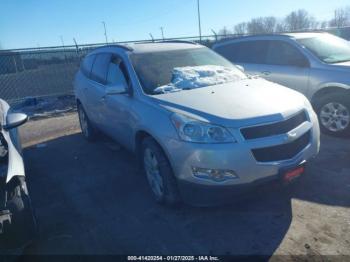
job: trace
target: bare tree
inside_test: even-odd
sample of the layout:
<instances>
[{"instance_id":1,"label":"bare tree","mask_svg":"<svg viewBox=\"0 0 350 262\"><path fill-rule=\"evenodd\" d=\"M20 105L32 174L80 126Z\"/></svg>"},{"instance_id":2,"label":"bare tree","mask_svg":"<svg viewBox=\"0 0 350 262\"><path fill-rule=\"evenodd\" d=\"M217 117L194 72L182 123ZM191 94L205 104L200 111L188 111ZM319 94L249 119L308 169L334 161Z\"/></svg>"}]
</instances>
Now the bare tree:
<instances>
[{"instance_id":1,"label":"bare tree","mask_svg":"<svg viewBox=\"0 0 350 262\"><path fill-rule=\"evenodd\" d=\"M286 26L284 22L285 21L278 21L276 27L275 32L284 32L288 29L286 29Z\"/></svg>"},{"instance_id":2,"label":"bare tree","mask_svg":"<svg viewBox=\"0 0 350 262\"><path fill-rule=\"evenodd\" d=\"M249 34L269 33L271 33L275 32L276 28L277 21L276 18L271 16L272 17L264 17L254 18L249 22L247 24L247 30Z\"/></svg>"},{"instance_id":3,"label":"bare tree","mask_svg":"<svg viewBox=\"0 0 350 262\"><path fill-rule=\"evenodd\" d=\"M221 29L218 31L218 35L225 37L230 34L231 34L233 33L229 30L228 30L226 26L225 27Z\"/></svg>"},{"instance_id":4,"label":"bare tree","mask_svg":"<svg viewBox=\"0 0 350 262\"><path fill-rule=\"evenodd\" d=\"M310 29L324 29L329 26L338 27L350 26L350 5L349 7L341 8L335 10L333 19L329 21L318 21L311 15L307 11L303 9L296 10L287 15L284 19L278 19L274 16L253 18L248 22L242 22L237 24L233 27L233 31L228 30L226 27L220 30L218 34L223 36L227 36L232 33L239 34L258 34L279 32L294 31Z\"/></svg>"},{"instance_id":5,"label":"bare tree","mask_svg":"<svg viewBox=\"0 0 350 262\"><path fill-rule=\"evenodd\" d=\"M237 34L246 34L247 32L247 23L243 22L241 23L240 23L234 26L234 33Z\"/></svg>"},{"instance_id":6,"label":"bare tree","mask_svg":"<svg viewBox=\"0 0 350 262\"><path fill-rule=\"evenodd\" d=\"M263 18L264 32L267 33L272 33L276 31L277 19L275 17L269 16L271 17L265 17Z\"/></svg>"},{"instance_id":7,"label":"bare tree","mask_svg":"<svg viewBox=\"0 0 350 262\"><path fill-rule=\"evenodd\" d=\"M350 7L345 7L347 8L340 8L335 10L334 13L334 18L329 21L329 25L332 27L342 27L350 25Z\"/></svg>"},{"instance_id":8,"label":"bare tree","mask_svg":"<svg viewBox=\"0 0 350 262\"><path fill-rule=\"evenodd\" d=\"M321 23L320 21L320 26L318 26L322 29L324 29L328 27L329 22L327 21L322 21Z\"/></svg>"},{"instance_id":9,"label":"bare tree","mask_svg":"<svg viewBox=\"0 0 350 262\"><path fill-rule=\"evenodd\" d=\"M299 10L291 12L284 20L285 25L285 29L289 31L293 31L307 29L311 29L316 27L317 25L315 20L306 10L300 9Z\"/></svg>"}]
</instances>

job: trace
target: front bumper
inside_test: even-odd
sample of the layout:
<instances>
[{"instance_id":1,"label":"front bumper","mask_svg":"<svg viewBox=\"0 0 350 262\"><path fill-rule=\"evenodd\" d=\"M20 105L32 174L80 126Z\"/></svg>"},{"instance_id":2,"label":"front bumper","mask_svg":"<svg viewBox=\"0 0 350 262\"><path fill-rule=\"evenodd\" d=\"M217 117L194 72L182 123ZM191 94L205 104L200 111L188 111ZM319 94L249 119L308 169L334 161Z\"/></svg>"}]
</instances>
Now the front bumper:
<instances>
[{"instance_id":1,"label":"front bumper","mask_svg":"<svg viewBox=\"0 0 350 262\"><path fill-rule=\"evenodd\" d=\"M301 179L300 177L287 184L284 180L284 176L288 170L292 170L300 166L305 166L306 162L303 162L298 165L288 167L281 169L279 173L268 177L256 180L250 183L231 185L221 186L203 185L189 182L181 180L178 181L178 185L180 193L184 202L191 205L196 206L210 206L233 203L236 200L251 195L248 193L256 192L256 190L265 188L269 187L269 189L278 187L287 186L290 184L295 183L295 181ZM303 176L306 174L302 174L302 178Z\"/></svg>"},{"instance_id":2,"label":"front bumper","mask_svg":"<svg viewBox=\"0 0 350 262\"><path fill-rule=\"evenodd\" d=\"M318 155L320 145L319 141L320 137L320 133L316 114L310 116L310 122L306 122L290 132L294 135L292 139L297 139L307 132L310 132L310 139L308 144L298 153L293 157L287 160L267 162L258 162L254 157L251 149L268 147L285 144L291 142L289 134L261 138L250 140L244 140L239 131L231 130L237 140L237 143L227 144L200 144L188 143L173 139L167 140L165 148L168 148L168 157L172 166L174 173L177 178L180 192L185 201L192 204L207 205L224 202L229 199L233 199L230 196L239 194L250 190L260 185L273 181L278 181L281 173L285 170L292 169ZM226 180L222 182L215 182L211 180L198 178L193 175L193 167L199 168L210 169L229 170L237 174L238 178Z\"/></svg>"}]
</instances>

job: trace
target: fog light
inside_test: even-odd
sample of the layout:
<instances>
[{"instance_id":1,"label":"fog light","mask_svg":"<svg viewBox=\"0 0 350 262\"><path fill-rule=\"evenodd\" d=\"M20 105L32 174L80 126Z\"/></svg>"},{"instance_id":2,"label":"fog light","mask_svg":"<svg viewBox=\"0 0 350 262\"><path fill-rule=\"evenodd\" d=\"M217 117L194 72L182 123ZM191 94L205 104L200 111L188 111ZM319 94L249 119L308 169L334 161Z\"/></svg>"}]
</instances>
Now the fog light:
<instances>
[{"instance_id":1,"label":"fog light","mask_svg":"<svg viewBox=\"0 0 350 262\"><path fill-rule=\"evenodd\" d=\"M204 179L208 179L216 182L220 182L225 181L230 179L234 179L238 178L234 171L227 170L211 169L207 169L203 168L193 167L192 169L193 175L197 178Z\"/></svg>"}]
</instances>

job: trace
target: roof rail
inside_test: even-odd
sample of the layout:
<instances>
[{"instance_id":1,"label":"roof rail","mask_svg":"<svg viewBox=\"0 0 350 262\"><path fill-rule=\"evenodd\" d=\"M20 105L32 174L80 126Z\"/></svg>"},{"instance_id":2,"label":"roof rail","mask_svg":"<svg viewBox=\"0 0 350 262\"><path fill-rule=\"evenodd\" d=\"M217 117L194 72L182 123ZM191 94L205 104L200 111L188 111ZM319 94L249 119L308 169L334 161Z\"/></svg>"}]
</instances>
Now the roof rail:
<instances>
[{"instance_id":1,"label":"roof rail","mask_svg":"<svg viewBox=\"0 0 350 262\"><path fill-rule=\"evenodd\" d=\"M132 49L131 47L127 45L115 44L106 44L108 45L104 45L96 48L95 50L97 49L109 47L115 47L124 49L128 51L133 51L133 47Z\"/></svg>"},{"instance_id":2,"label":"roof rail","mask_svg":"<svg viewBox=\"0 0 350 262\"><path fill-rule=\"evenodd\" d=\"M199 44L193 41L183 40L173 40L169 39L171 40L164 40L156 42L157 43L185 43L190 44L197 45Z\"/></svg>"}]
</instances>

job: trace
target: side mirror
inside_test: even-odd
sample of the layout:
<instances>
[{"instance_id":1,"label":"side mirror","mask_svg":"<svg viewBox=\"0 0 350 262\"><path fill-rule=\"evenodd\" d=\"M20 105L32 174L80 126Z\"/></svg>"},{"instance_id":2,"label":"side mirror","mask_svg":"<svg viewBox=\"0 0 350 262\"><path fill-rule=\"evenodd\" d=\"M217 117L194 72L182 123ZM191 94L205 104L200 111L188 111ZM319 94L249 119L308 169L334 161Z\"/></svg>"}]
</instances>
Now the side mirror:
<instances>
[{"instance_id":1,"label":"side mirror","mask_svg":"<svg viewBox=\"0 0 350 262\"><path fill-rule=\"evenodd\" d=\"M239 65L235 65L237 68L243 72L245 72L245 70L243 66Z\"/></svg>"},{"instance_id":2,"label":"side mirror","mask_svg":"<svg viewBox=\"0 0 350 262\"><path fill-rule=\"evenodd\" d=\"M11 129L15 128L22 125L28 120L28 116L26 114L20 113L9 113L6 118L6 123L3 127L3 129L7 131Z\"/></svg>"},{"instance_id":3,"label":"side mirror","mask_svg":"<svg viewBox=\"0 0 350 262\"><path fill-rule=\"evenodd\" d=\"M106 89L106 95L110 95L125 94L127 93L127 90L125 86L121 84L117 84L115 85L107 86Z\"/></svg>"}]
</instances>

